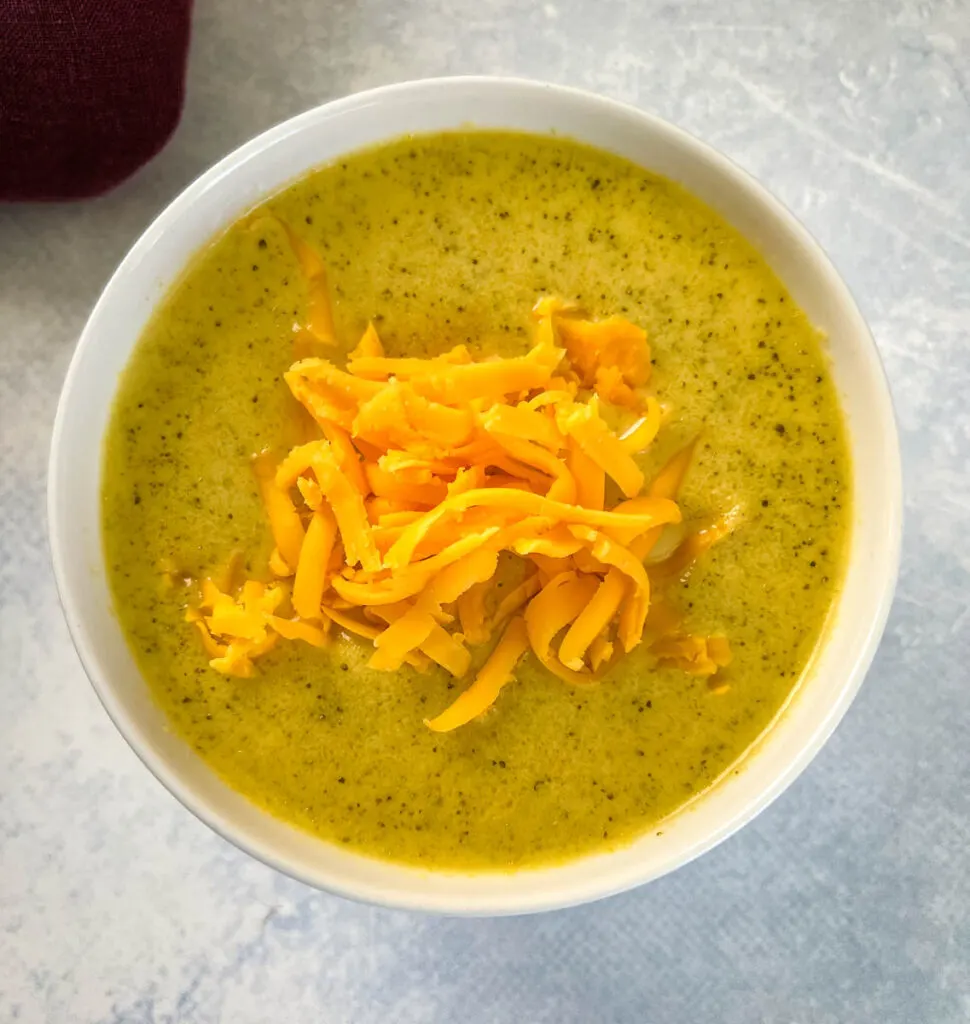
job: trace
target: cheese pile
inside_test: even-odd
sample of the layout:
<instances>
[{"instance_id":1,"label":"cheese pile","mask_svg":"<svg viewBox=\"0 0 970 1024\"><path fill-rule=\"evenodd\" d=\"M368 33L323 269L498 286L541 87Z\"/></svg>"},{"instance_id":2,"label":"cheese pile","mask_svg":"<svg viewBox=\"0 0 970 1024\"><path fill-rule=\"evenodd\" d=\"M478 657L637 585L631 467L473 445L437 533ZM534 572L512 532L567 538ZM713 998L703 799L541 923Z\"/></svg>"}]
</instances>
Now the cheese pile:
<instances>
[{"instance_id":1,"label":"cheese pile","mask_svg":"<svg viewBox=\"0 0 970 1024\"><path fill-rule=\"evenodd\" d=\"M535 306L535 342L526 355L475 359L464 345L428 359L388 357L372 324L349 355L345 370L322 358L304 358L283 374L289 389L319 427L316 438L293 448L277 465L264 453L253 462L276 547L269 562L273 582L246 581L238 590L207 580L187 617L200 630L214 669L231 675L252 675L254 661L281 637L322 646L332 624L373 644L369 667L386 671L437 664L459 679L469 671L473 646L499 639L469 688L427 726L443 732L463 725L489 708L527 650L557 676L574 685L595 682L616 658L640 644L652 600L645 561L666 529L682 520L675 497L691 456L691 447L679 453L648 487L635 455L650 447L662 423L658 400L645 392L651 366L646 334L624 318L587 321L555 299L543 299ZM685 636L668 628L655 653L657 658L699 674L713 674L730 659L726 640ZM725 521L689 535L671 556L691 561L731 526ZM632 422L624 433L614 433L603 414L607 403ZM522 561L523 581L501 593L510 558ZM332 344L332 318L316 312L317 339Z\"/></svg>"}]
</instances>

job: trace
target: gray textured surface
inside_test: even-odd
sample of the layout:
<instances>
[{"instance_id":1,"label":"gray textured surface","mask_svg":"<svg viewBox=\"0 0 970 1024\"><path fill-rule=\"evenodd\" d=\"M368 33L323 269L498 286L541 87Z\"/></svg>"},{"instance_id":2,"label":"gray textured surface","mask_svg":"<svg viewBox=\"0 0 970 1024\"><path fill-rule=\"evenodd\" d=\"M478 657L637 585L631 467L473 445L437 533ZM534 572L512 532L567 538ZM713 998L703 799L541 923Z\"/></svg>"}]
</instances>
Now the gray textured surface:
<instances>
[{"instance_id":1,"label":"gray textured surface","mask_svg":"<svg viewBox=\"0 0 970 1024\"><path fill-rule=\"evenodd\" d=\"M170 146L148 169L108 198L80 206L0 209L0 1018L29 1022L451 1022L797 1023L970 1021L970 451L970 4L910 0L669 3L565 0L533 5L514 0L300 0L281 4L202 0L197 13L185 118ZM900 589L888 631L865 688L831 743L792 789L745 832L690 867L642 891L582 909L531 919L487 921L435 920L352 905L308 890L246 859L189 816L152 780L110 725L82 674L57 608L44 537L44 472L57 391L82 323L113 266L161 206L213 160L263 128L318 102L361 88L406 78L471 71L520 74L584 86L658 112L717 145L770 186L814 231L853 287L874 330L891 379L903 436L908 521Z\"/></svg>"}]
</instances>

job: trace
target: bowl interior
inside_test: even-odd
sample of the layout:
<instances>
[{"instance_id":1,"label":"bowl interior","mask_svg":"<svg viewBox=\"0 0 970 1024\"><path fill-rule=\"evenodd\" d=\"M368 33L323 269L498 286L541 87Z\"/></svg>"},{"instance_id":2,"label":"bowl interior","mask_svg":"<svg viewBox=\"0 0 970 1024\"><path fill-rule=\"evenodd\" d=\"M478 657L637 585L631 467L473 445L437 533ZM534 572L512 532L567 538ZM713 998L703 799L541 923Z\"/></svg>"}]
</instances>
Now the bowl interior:
<instances>
[{"instance_id":1,"label":"bowl interior","mask_svg":"<svg viewBox=\"0 0 970 1024\"><path fill-rule=\"evenodd\" d=\"M629 108L582 93L534 83L494 79L454 79L411 83L350 97L288 121L237 150L188 188L148 229L116 272L90 317L71 364L55 423L50 471L49 514L54 567L68 622L83 663L110 715L144 762L183 803L224 836L282 871L330 891L389 905L459 913L517 913L575 904L620 891L663 874L719 842L769 803L802 770L837 724L860 684L886 620L897 569L901 506L898 446L888 390L870 334L845 285L810 236L771 196L729 161L671 125ZM318 840L268 816L223 784L168 727L137 669L112 610L103 562L99 518L102 443L120 373L153 309L196 250L254 204L306 171L355 149L404 134L470 126L562 133L620 155L679 182L719 211L758 247L814 323L828 333L831 365L846 415L854 467L854 520L850 562L836 613L808 677L784 712L740 766L678 814L628 847L555 867L503 875L436 873L370 860Z\"/></svg>"}]
</instances>

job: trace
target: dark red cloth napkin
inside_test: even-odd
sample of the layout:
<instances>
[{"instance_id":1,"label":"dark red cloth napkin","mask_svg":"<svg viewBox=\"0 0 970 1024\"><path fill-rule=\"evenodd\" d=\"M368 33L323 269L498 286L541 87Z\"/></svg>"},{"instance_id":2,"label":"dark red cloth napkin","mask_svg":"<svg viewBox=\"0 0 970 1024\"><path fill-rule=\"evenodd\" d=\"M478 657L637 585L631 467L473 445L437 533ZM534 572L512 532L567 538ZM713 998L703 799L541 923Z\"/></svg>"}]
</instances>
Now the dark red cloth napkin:
<instances>
[{"instance_id":1,"label":"dark red cloth napkin","mask_svg":"<svg viewBox=\"0 0 970 1024\"><path fill-rule=\"evenodd\" d=\"M0 200L49 200L82 198L102 193L123 181L161 149L178 123L182 108L192 0L0 0Z\"/></svg>"}]
</instances>

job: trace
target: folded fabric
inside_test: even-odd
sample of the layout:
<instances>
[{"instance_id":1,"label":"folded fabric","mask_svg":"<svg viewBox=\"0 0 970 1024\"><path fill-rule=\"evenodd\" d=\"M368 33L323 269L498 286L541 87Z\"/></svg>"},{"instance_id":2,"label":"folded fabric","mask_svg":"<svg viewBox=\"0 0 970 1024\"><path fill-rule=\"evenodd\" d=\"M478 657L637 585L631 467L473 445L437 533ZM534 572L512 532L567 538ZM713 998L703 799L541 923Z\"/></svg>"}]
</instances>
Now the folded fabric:
<instances>
[{"instance_id":1,"label":"folded fabric","mask_svg":"<svg viewBox=\"0 0 970 1024\"><path fill-rule=\"evenodd\" d=\"M0 200L50 200L83 198L105 192L130 176L162 148L177 125L181 113L190 26L191 0L0 0Z\"/></svg>"}]
</instances>

